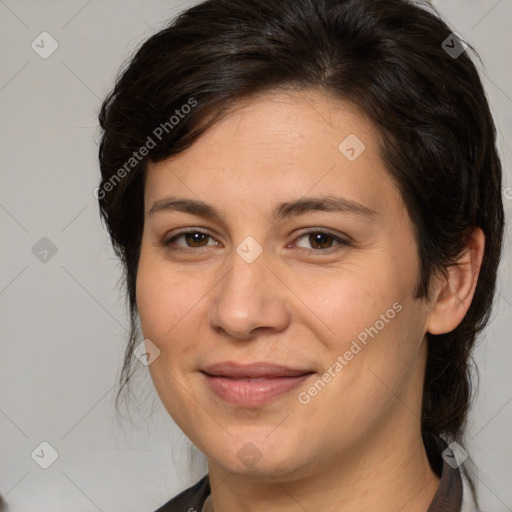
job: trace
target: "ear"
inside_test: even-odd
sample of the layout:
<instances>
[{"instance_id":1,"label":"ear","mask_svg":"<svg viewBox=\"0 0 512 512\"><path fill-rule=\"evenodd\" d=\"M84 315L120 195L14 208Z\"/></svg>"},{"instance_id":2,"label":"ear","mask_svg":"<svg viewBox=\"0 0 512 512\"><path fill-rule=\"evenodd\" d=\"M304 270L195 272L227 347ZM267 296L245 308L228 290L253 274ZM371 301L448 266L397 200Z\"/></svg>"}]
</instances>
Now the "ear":
<instances>
[{"instance_id":1,"label":"ear","mask_svg":"<svg viewBox=\"0 0 512 512\"><path fill-rule=\"evenodd\" d=\"M464 317L471 303L476 287L484 252L485 238L483 232L479 227L475 227L473 231L465 251L455 263L446 269L446 275L438 280L431 310L427 319L426 326L427 332L436 335L450 332L456 328Z\"/></svg>"}]
</instances>

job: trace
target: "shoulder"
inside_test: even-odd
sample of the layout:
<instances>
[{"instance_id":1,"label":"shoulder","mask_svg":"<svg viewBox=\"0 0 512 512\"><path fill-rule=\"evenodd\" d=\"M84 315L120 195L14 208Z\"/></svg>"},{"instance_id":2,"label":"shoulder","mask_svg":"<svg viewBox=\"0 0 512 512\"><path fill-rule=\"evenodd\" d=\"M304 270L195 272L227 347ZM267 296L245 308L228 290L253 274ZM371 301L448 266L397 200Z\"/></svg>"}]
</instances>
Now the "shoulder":
<instances>
[{"instance_id":1,"label":"shoulder","mask_svg":"<svg viewBox=\"0 0 512 512\"><path fill-rule=\"evenodd\" d=\"M155 512L200 512L207 497L210 493L210 485L208 475L205 475L202 479L176 496L156 510Z\"/></svg>"}]
</instances>

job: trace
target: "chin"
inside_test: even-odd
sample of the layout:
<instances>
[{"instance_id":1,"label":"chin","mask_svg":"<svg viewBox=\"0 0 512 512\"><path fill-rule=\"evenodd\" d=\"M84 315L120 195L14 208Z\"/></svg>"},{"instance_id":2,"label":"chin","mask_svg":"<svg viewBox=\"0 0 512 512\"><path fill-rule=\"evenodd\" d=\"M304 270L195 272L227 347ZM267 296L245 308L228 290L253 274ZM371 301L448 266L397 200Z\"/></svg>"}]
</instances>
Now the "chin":
<instances>
[{"instance_id":1,"label":"chin","mask_svg":"<svg viewBox=\"0 0 512 512\"><path fill-rule=\"evenodd\" d=\"M273 440L269 434L273 429L259 429L257 433L252 429L244 429L243 435L239 432L228 440L226 444L210 440L205 444L207 457L223 467L227 471L234 473L268 480L270 476L276 478L286 480L303 472L303 468L308 466L307 461L297 459L298 454L304 455L301 442L294 443L290 436L276 436Z\"/></svg>"}]
</instances>

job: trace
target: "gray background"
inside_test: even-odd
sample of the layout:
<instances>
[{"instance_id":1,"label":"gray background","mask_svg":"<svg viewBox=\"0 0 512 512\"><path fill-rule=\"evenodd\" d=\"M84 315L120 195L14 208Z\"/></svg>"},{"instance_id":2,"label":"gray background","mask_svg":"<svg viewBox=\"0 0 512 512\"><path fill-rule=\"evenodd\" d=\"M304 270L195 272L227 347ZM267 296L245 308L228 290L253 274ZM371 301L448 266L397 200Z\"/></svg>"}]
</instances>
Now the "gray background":
<instances>
[{"instance_id":1,"label":"gray background","mask_svg":"<svg viewBox=\"0 0 512 512\"><path fill-rule=\"evenodd\" d=\"M145 366L140 366L135 386L137 403L119 419L114 412L115 383L122 364L127 325L124 300L117 287L120 271L99 218L93 191L98 184L97 145L97 112L101 101L111 86L120 65L142 40L161 28L176 12L196 2L116 0L30 1L0 0L0 144L1 185L0 198L1 251L0 296L1 325L0 386L0 492L5 495L11 512L66 511L151 511L181 490L195 482L206 470L204 459L197 455L189 465L189 443L159 403ZM469 422L469 450L478 468L477 483L485 512L512 511L512 443L509 429L512 422L511 346L512 306L510 230L508 225L496 304L491 323L480 340L476 356L480 371L480 391ZM508 221L512 212L511 137L512 131L511 0L454 0L434 3L454 30L477 49L486 68L479 64L496 121L505 174L503 194ZM30 45L45 30L60 46L47 60L40 57ZM46 440L60 455L47 470L34 462L48 456L49 451L36 450ZM32 248L48 249L47 236L58 252L45 255Z\"/></svg>"}]
</instances>

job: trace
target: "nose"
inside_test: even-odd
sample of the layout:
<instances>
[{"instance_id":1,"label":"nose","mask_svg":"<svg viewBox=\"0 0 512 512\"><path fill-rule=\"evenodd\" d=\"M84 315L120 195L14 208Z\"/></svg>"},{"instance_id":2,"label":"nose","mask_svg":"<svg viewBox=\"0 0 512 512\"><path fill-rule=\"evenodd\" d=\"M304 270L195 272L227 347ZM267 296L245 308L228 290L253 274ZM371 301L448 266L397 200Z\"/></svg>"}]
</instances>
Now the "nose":
<instances>
[{"instance_id":1,"label":"nose","mask_svg":"<svg viewBox=\"0 0 512 512\"><path fill-rule=\"evenodd\" d=\"M209 306L208 318L210 327L216 331L226 334L233 338L247 340L254 338L256 331L280 332L286 328L290 321L290 291L276 275L276 271L266 266L270 263L264 252L254 261L249 263L234 251L231 261L231 268L212 291L212 300Z\"/></svg>"}]
</instances>

